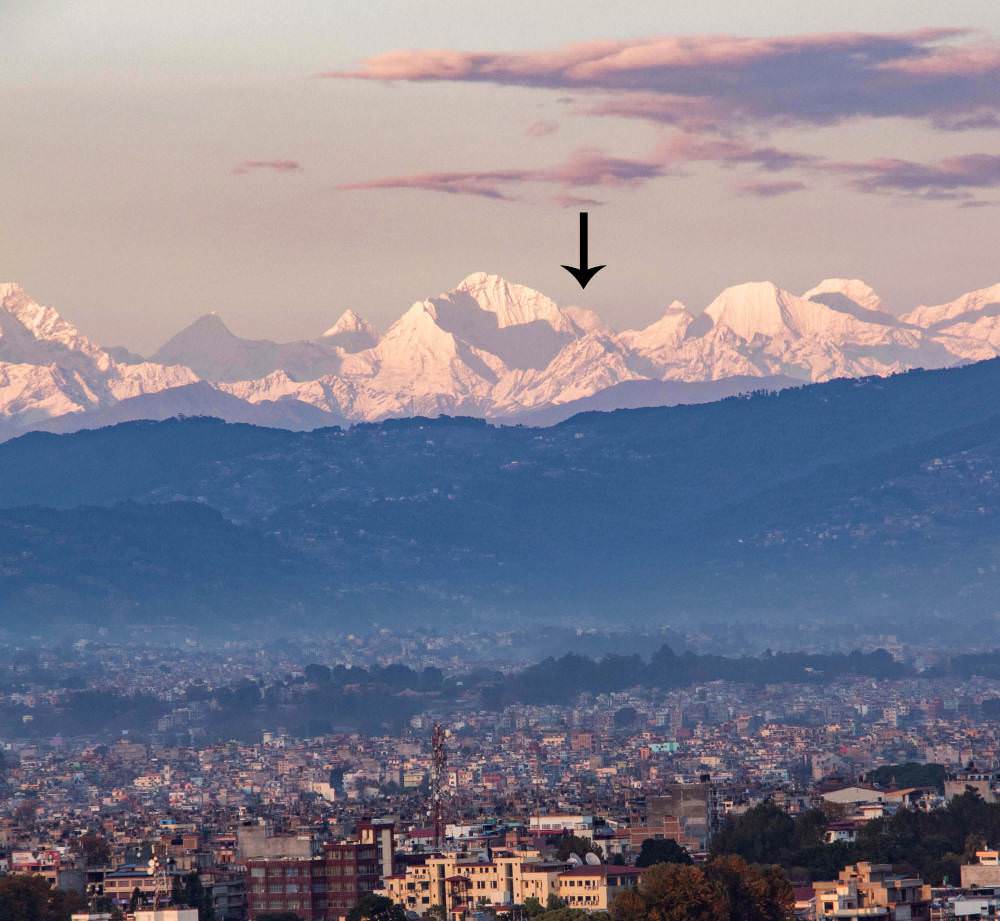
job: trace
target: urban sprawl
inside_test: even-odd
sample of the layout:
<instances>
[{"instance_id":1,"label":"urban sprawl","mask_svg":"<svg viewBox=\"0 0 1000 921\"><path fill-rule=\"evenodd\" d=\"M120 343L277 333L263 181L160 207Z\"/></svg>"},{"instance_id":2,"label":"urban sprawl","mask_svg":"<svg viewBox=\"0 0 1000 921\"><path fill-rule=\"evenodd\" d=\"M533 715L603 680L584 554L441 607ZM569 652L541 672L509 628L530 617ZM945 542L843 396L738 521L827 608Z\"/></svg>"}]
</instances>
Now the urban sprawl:
<instances>
[{"instance_id":1,"label":"urban sprawl","mask_svg":"<svg viewBox=\"0 0 1000 921\"><path fill-rule=\"evenodd\" d=\"M888 677L842 674L822 680L695 681L681 687L572 690L557 703L504 702L504 667L485 693L475 676L483 661L460 667L452 651L402 672L378 655L397 640L379 636L353 645L354 668L304 661L300 652L239 646L210 656L192 648L79 643L3 650L1 695L0 905L20 905L9 917L103 921L406 921L645 919L986 919L1000 914L1000 679L927 671ZM332 701L328 720L316 719L316 701Z\"/></svg>"}]
</instances>

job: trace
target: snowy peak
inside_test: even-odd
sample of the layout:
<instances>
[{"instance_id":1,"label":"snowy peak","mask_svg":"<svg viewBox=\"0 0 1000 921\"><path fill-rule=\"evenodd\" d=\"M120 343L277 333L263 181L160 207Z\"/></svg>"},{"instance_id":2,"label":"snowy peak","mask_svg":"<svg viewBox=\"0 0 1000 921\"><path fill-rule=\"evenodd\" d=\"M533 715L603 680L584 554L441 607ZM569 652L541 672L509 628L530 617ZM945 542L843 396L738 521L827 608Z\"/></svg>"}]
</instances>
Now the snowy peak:
<instances>
[{"instance_id":1,"label":"snowy peak","mask_svg":"<svg viewBox=\"0 0 1000 921\"><path fill-rule=\"evenodd\" d=\"M833 307L819 300L801 298L769 282L754 282L731 287L722 292L704 312L712 319L715 330L727 329L745 342L751 342L758 336L780 342L803 338L838 347L851 342L867 346L887 345L899 338L898 322L890 314L868 310L837 292L815 296L839 299Z\"/></svg>"},{"instance_id":2,"label":"snowy peak","mask_svg":"<svg viewBox=\"0 0 1000 921\"><path fill-rule=\"evenodd\" d=\"M675 348L682 342L695 319L682 302L675 300L666 309L662 317L640 330L627 330L621 334L620 339L630 347L645 352L657 351L666 348Z\"/></svg>"},{"instance_id":3,"label":"snowy peak","mask_svg":"<svg viewBox=\"0 0 1000 921\"><path fill-rule=\"evenodd\" d=\"M767 280L736 285L721 292L703 313L693 313L676 300L649 326L615 334L592 309L560 306L538 291L487 273L474 273L446 293L415 302L381 337L354 310L346 310L321 337L285 342L245 339L232 332L217 313L203 315L171 339L150 360L95 344L55 311L34 301L15 283L0 284L0 420L7 430L45 424L54 417L118 412L124 401L156 393L157 414L190 405L179 391L200 379L217 394L260 412L305 412L312 419L372 420L417 414L467 414L498 418L581 400L630 382L701 382L754 377L823 381L833 377L883 375L915 367L940 367L1000 356L1000 284L970 292L947 304L918 308L902 320L889 313L876 293L861 279L827 278L800 297Z\"/></svg>"},{"instance_id":4,"label":"snowy peak","mask_svg":"<svg viewBox=\"0 0 1000 921\"><path fill-rule=\"evenodd\" d=\"M873 288L861 279L827 278L802 295L803 299L816 301L837 309L844 298L865 310L880 313L887 312L883 302Z\"/></svg>"},{"instance_id":5,"label":"snowy peak","mask_svg":"<svg viewBox=\"0 0 1000 921\"><path fill-rule=\"evenodd\" d=\"M378 342L378 337L373 327L351 309L346 309L334 325L322 333L321 342L344 349L347 353L356 353L373 347Z\"/></svg>"},{"instance_id":6,"label":"snowy peak","mask_svg":"<svg viewBox=\"0 0 1000 921\"><path fill-rule=\"evenodd\" d=\"M923 304L901 317L904 321L925 329L938 328L961 322L969 322L975 320L975 316L995 312L990 309L1000 307L1000 283L993 286L969 292L952 301L943 304L928 306Z\"/></svg>"},{"instance_id":7,"label":"snowy peak","mask_svg":"<svg viewBox=\"0 0 1000 921\"><path fill-rule=\"evenodd\" d=\"M102 350L80 333L76 326L66 320L54 309L39 303L26 294L22 287L15 283L0 284L0 355L1 360L34 363L45 360L40 357L43 353L51 358L63 350L79 353L91 361L103 355Z\"/></svg>"},{"instance_id":8,"label":"snowy peak","mask_svg":"<svg viewBox=\"0 0 1000 921\"><path fill-rule=\"evenodd\" d=\"M578 306L570 306L562 308L562 313L569 318L581 336L588 333L611 334L611 330L604 322L598 313L591 309Z\"/></svg>"},{"instance_id":9,"label":"snowy peak","mask_svg":"<svg viewBox=\"0 0 1000 921\"><path fill-rule=\"evenodd\" d=\"M494 314L500 329L541 321L547 323L558 332L569 334L574 333L574 324L551 299L531 288L508 282L500 276L480 272L469 275L453 289L442 296L447 297L456 294L468 294L482 310Z\"/></svg>"},{"instance_id":10,"label":"snowy peak","mask_svg":"<svg viewBox=\"0 0 1000 921\"><path fill-rule=\"evenodd\" d=\"M770 281L744 283L727 288L706 308L705 313L712 321L715 328L726 328L748 343L756 336L779 337L798 334L792 305L799 300ZM818 311L826 308L807 302L801 302L807 305L806 310L812 305Z\"/></svg>"},{"instance_id":11,"label":"snowy peak","mask_svg":"<svg viewBox=\"0 0 1000 921\"><path fill-rule=\"evenodd\" d=\"M329 328L322 334L323 338L337 337L346 334L364 334L374 342L377 338L374 328L366 321L351 309L347 309L341 315L334 325Z\"/></svg>"},{"instance_id":12,"label":"snowy peak","mask_svg":"<svg viewBox=\"0 0 1000 921\"><path fill-rule=\"evenodd\" d=\"M91 411L127 398L193 382L197 377L187 368L165 367L147 362L123 363L80 333L76 326L66 320L53 308L42 305L27 295L18 284L0 284L0 417L19 425L28 425L56 417Z\"/></svg>"}]
</instances>

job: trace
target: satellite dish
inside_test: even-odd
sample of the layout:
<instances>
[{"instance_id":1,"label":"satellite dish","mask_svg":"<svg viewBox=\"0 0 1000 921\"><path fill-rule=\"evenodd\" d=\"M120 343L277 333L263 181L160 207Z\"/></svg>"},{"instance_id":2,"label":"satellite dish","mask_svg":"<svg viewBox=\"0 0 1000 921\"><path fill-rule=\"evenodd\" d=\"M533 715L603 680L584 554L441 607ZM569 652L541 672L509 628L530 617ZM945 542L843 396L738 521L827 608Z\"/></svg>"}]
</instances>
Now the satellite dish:
<instances>
[{"instance_id":1,"label":"satellite dish","mask_svg":"<svg viewBox=\"0 0 1000 921\"><path fill-rule=\"evenodd\" d=\"M575 853L570 853L568 857L567 861L571 866L576 867L583 866L583 860Z\"/></svg>"},{"instance_id":2,"label":"satellite dish","mask_svg":"<svg viewBox=\"0 0 1000 921\"><path fill-rule=\"evenodd\" d=\"M592 852L588 852L585 856L585 861L587 865L592 866L597 866L601 865L601 861L598 855Z\"/></svg>"}]
</instances>

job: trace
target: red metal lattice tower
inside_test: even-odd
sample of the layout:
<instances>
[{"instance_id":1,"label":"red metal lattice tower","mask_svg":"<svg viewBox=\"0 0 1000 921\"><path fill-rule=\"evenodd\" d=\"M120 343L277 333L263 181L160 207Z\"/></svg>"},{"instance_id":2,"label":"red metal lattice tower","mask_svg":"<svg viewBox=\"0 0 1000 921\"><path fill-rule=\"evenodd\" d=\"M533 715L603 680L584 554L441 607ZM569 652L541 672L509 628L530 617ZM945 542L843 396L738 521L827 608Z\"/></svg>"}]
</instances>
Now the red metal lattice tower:
<instances>
[{"instance_id":1,"label":"red metal lattice tower","mask_svg":"<svg viewBox=\"0 0 1000 921\"><path fill-rule=\"evenodd\" d=\"M441 849L444 839L444 799L446 780L447 753L445 741L445 732L443 726L439 723L435 723L432 732L432 759L430 785L430 815L433 826L434 842L435 849Z\"/></svg>"}]
</instances>

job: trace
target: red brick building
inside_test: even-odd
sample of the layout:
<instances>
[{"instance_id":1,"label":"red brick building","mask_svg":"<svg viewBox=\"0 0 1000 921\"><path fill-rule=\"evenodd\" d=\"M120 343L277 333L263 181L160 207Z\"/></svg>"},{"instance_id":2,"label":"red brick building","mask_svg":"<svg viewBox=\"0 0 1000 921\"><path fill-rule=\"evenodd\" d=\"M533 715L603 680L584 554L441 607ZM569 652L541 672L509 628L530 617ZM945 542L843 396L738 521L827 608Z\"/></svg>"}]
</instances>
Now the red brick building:
<instances>
[{"instance_id":1,"label":"red brick building","mask_svg":"<svg viewBox=\"0 0 1000 921\"><path fill-rule=\"evenodd\" d=\"M335 921L344 917L361 896L379 887L381 878L378 852L375 843L336 842L324 844L321 854L313 857L254 858L247 861L247 900L250 919L254 919L264 912L294 912L305 921Z\"/></svg>"}]
</instances>

